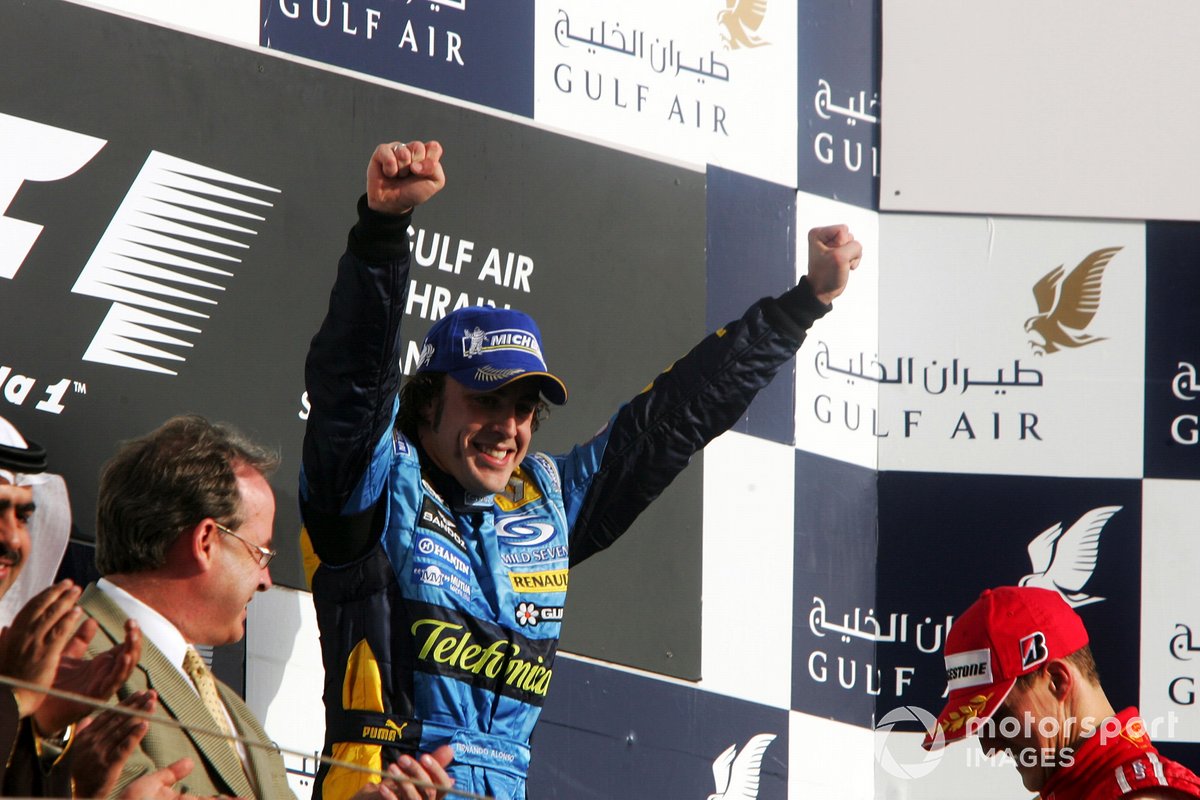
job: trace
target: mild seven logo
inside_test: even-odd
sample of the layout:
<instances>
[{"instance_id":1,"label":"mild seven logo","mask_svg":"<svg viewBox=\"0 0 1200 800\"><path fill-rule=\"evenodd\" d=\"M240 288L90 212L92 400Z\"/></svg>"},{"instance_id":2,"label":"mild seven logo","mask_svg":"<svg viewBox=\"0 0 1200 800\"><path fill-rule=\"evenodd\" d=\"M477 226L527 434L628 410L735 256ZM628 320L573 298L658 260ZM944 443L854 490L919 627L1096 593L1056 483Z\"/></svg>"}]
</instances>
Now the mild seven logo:
<instances>
[{"instance_id":1,"label":"mild seven logo","mask_svg":"<svg viewBox=\"0 0 1200 800\"><path fill-rule=\"evenodd\" d=\"M497 536L506 544L510 546L527 547L535 547L543 544L548 541L554 536L555 530L554 526L537 515L524 515L515 517L507 516L497 521L496 528Z\"/></svg>"}]
</instances>

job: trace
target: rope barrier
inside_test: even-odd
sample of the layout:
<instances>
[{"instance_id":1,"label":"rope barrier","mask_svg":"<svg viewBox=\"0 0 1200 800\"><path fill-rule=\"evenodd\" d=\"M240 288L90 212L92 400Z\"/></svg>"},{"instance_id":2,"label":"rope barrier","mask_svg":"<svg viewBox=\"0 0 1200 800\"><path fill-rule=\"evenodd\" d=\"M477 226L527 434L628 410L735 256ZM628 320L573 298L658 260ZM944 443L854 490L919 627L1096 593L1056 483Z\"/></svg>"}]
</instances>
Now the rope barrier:
<instances>
[{"instance_id":1,"label":"rope barrier","mask_svg":"<svg viewBox=\"0 0 1200 800\"><path fill-rule=\"evenodd\" d=\"M303 752L280 747L274 744L251 740L236 734L228 734L215 727L186 725L172 718L101 701L76 693L31 683L7 676L0 675L0 685L5 685L79 703L103 711L116 711L122 714L191 733L205 735L240 743L244 746L262 749L307 759L312 759L334 766L365 773L372 776L396 782L407 782L419 788L436 790L451 796L466 798L470 800L495 800L490 797L455 788L443 788L429 782L404 776L397 776L357 764L336 759L312 752Z\"/></svg>"}]
</instances>

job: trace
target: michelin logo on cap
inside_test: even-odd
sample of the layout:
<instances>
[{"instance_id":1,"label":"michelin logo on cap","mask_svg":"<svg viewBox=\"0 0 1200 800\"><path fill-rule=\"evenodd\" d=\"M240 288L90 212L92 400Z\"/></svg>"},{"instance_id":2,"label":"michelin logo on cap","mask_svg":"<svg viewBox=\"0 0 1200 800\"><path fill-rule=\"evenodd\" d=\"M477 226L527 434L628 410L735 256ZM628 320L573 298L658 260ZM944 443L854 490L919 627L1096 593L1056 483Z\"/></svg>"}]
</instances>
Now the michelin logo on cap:
<instances>
[{"instance_id":1,"label":"michelin logo on cap","mask_svg":"<svg viewBox=\"0 0 1200 800\"><path fill-rule=\"evenodd\" d=\"M464 357L469 358L494 351L513 350L531 354L544 363L537 337L531 332L519 329L503 329L486 332L479 327L466 332L462 339Z\"/></svg>"}]
</instances>

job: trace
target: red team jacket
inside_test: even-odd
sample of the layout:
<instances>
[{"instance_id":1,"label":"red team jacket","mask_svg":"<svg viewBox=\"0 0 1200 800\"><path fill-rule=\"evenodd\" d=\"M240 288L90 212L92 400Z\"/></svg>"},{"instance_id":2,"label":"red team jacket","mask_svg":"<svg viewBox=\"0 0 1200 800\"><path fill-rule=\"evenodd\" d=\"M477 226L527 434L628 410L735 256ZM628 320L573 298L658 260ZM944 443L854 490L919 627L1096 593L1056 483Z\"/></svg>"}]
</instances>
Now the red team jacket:
<instances>
[{"instance_id":1,"label":"red team jacket","mask_svg":"<svg viewBox=\"0 0 1200 800\"><path fill-rule=\"evenodd\" d=\"M1059 766L1039 793L1043 800L1117 800L1144 790L1157 790L1163 793L1173 793L1181 798L1200 797L1200 778L1187 768L1160 755L1150 740L1135 707L1129 707L1116 716L1121 725L1121 734L1114 736L1098 731L1078 746L1072 766Z\"/></svg>"}]
</instances>

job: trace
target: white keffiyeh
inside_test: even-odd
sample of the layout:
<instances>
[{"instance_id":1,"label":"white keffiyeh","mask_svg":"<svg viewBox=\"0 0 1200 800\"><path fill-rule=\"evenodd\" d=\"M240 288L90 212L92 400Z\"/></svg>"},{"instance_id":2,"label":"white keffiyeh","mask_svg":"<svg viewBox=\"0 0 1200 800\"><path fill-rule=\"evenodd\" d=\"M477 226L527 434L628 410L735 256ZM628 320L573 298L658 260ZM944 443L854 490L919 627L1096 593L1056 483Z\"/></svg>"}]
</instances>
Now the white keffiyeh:
<instances>
[{"instance_id":1,"label":"white keffiyeh","mask_svg":"<svg viewBox=\"0 0 1200 800\"><path fill-rule=\"evenodd\" d=\"M65 481L60 475L43 472L31 474L0 468L0 480L14 485L31 487L36 508L29 525L30 551L18 577L9 590L0 600L0 625L8 625L17 612L35 595L53 582L66 548L71 528L71 509ZM10 422L0 416L0 445L20 449L29 449L28 443Z\"/></svg>"}]
</instances>

